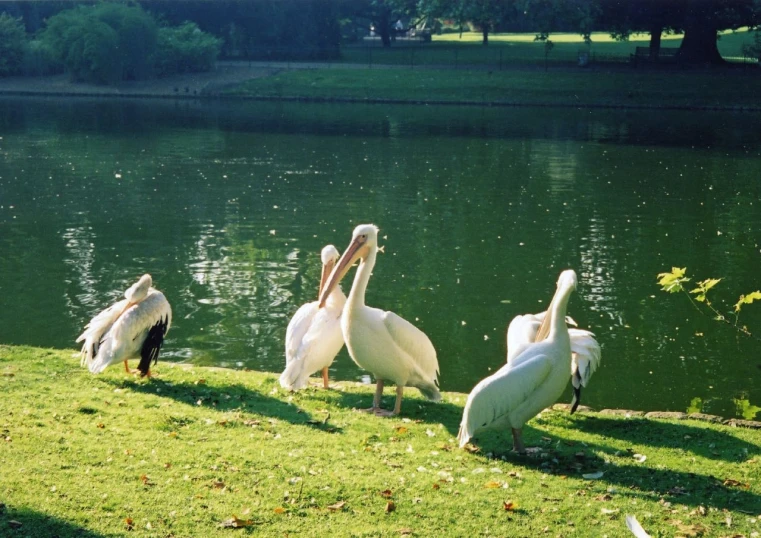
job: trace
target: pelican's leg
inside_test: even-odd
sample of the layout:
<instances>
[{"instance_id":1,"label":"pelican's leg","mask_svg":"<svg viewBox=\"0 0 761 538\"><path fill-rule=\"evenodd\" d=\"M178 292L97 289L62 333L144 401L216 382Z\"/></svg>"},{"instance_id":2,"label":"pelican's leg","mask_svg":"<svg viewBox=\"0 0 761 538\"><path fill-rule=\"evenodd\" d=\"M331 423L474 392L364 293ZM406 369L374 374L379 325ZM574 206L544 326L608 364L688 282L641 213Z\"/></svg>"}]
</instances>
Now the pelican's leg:
<instances>
[{"instance_id":1,"label":"pelican's leg","mask_svg":"<svg viewBox=\"0 0 761 538\"><path fill-rule=\"evenodd\" d=\"M378 410L380 410L380 405L383 392L384 382L382 379L376 379L376 390L373 401L373 405L371 408L362 410L365 412L372 413L377 413Z\"/></svg>"},{"instance_id":2,"label":"pelican's leg","mask_svg":"<svg viewBox=\"0 0 761 538\"><path fill-rule=\"evenodd\" d=\"M526 454L526 449L523 443L522 438L522 430L520 429L512 428L513 442L513 451L514 451L520 454Z\"/></svg>"},{"instance_id":3,"label":"pelican's leg","mask_svg":"<svg viewBox=\"0 0 761 538\"><path fill-rule=\"evenodd\" d=\"M322 369L323 388L328 389L329 387L328 372L328 368L326 367Z\"/></svg>"},{"instance_id":4,"label":"pelican's leg","mask_svg":"<svg viewBox=\"0 0 761 538\"><path fill-rule=\"evenodd\" d=\"M399 414L401 409L401 405L403 394L404 389L404 385L397 385L396 390L396 396L395 405L393 411L384 410L379 408L375 412L376 415L381 416L394 416Z\"/></svg>"}]
</instances>

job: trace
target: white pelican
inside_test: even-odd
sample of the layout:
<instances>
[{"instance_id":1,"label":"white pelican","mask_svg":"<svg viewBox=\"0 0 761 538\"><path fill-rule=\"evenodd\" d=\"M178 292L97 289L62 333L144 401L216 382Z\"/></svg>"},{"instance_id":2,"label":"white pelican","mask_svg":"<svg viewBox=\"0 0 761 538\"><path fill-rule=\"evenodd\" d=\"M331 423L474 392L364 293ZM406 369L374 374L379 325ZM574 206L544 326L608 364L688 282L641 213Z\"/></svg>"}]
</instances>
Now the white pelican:
<instances>
[{"instance_id":1,"label":"white pelican","mask_svg":"<svg viewBox=\"0 0 761 538\"><path fill-rule=\"evenodd\" d=\"M577 276L573 270L562 271L557 283L557 289L548 308L549 317L545 318L543 325L548 325L547 337L529 345L517 356L495 373L479 382L469 394L465 407L458 435L459 445L463 446L478 432L485 429L511 427L514 444L513 449L521 453L525 452L522 437L522 427L530 418L557 401L566 386L571 365L570 339L565 317L570 295L577 285ZM543 328L539 328L539 336L543 335Z\"/></svg>"},{"instance_id":2,"label":"white pelican","mask_svg":"<svg viewBox=\"0 0 761 538\"><path fill-rule=\"evenodd\" d=\"M574 389L574 394L571 406L571 415L575 412L580 403L581 387L586 387L601 359L601 349L592 332L576 328L576 322L569 316L565 316L566 323L575 327L568 329L569 332L572 359L571 364L571 379ZM527 348L531 343L538 341L537 336L540 326L546 315L546 311L536 314L529 314L516 316L509 325L507 332L507 363L509 364Z\"/></svg>"},{"instance_id":3,"label":"white pelican","mask_svg":"<svg viewBox=\"0 0 761 538\"><path fill-rule=\"evenodd\" d=\"M341 313L347 298L337 285L329 295L324 308L319 308L319 302L315 301L301 305L290 321L287 328L285 345L286 359L286 367L280 378L280 383L283 388L295 391L307 386L309 376L321 369L324 388L329 388L328 379L328 368L332 363L344 343L340 322ZM318 298L340 254L334 245L327 245L321 251L322 271L318 294Z\"/></svg>"},{"instance_id":4,"label":"white pelican","mask_svg":"<svg viewBox=\"0 0 761 538\"><path fill-rule=\"evenodd\" d=\"M372 409L367 410L378 415L390 416L399 414L405 385L417 387L426 398L436 401L442 399L437 386L438 364L435 349L426 335L412 324L392 312L369 307L365 305L366 288L376 260L378 227L370 224L355 227L351 243L332 272L320 296L320 306L325 305L328 297L334 288L358 259L360 263L341 319L342 332L350 355L357 365L373 374L377 383ZM393 382L396 386L396 399L394 409L390 412L380 408L384 382Z\"/></svg>"},{"instance_id":5,"label":"white pelican","mask_svg":"<svg viewBox=\"0 0 761 538\"><path fill-rule=\"evenodd\" d=\"M83 333L77 338L76 343L85 340L81 351L82 365L87 365L91 373L100 373L111 364L123 361L127 372L131 373L127 360L140 357L138 370L142 376L150 375L150 364L157 362L160 349L171 324L172 313L170 306L163 293L152 287L152 280L150 274L145 274L124 293L125 298L99 313L87 324Z\"/></svg>"}]
</instances>

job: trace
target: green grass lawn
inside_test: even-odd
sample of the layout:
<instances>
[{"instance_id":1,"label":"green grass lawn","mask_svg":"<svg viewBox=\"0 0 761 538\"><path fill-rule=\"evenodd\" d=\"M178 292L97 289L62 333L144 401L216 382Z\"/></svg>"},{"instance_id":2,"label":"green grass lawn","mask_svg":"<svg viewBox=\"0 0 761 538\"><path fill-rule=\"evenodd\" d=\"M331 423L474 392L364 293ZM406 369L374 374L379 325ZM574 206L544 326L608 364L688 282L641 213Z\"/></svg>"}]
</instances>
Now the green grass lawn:
<instances>
[{"instance_id":1,"label":"green grass lawn","mask_svg":"<svg viewBox=\"0 0 761 538\"><path fill-rule=\"evenodd\" d=\"M229 96L250 96L276 98L293 97L312 99L384 100L519 104L523 105L614 106L713 107L759 106L758 96L761 89L761 75L740 70L718 77L712 72L621 70L610 72L580 70L564 71L533 71L414 70L386 68L363 70L337 69L286 70L273 76L250 80L241 85L226 90L222 93Z\"/></svg>"},{"instance_id":2,"label":"green grass lawn","mask_svg":"<svg viewBox=\"0 0 761 538\"><path fill-rule=\"evenodd\" d=\"M761 530L761 431L694 421L649 420L591 413L571 416L565 411L548 411L528 423L524 435L528 444L543 448L533 457L509 454L509 442L503 433L480 436L478 452L458 449L454 440L465 399L464 394L446 393L440 404L423 401L414 388L407 391L400 418L383 419L353 410L370 405L373 388L344 381L330 390L311 388L292 395L280 389L274 374L158 364L158 379L136 379L116 365L97 377L80 368L72 351L0 346L0 537L205 536L628 536L623 518L632 513L653 536L752 536Z\"/></svg>"},{"instance_id":3,"label":"green grass lawn","mask_svg":"<svg viewBox=\"0 0 761 538\"><path fill-rule=\"evenodd\" d=\"M481 45L481 33L467 32L460 36L459 32L433 36L431 43L413 45L400 41L385 49L377 45L373 46L343 47L342 60L348 63L403 65L421 65L425 64L446 66L481 65L496 69L513 66L544 65L545 59L545 48L544 43L534 41L535 34L490 34L488 47ZM577 64L579 52L588 52L592 61L627 63L637 46L649 46L649 34L635 34L627 41L615 41L606 33L594 33L590 45L586 45L579 34L554 34L550 36L553 46L546 58L548 64ZM719 50L727 60L743 61L742 44L753 44L754 32L746 30L722 33L718 41ZM661 47L677 47L681 45L682 35L663 35Z\"/></svg>"}]
</instances>

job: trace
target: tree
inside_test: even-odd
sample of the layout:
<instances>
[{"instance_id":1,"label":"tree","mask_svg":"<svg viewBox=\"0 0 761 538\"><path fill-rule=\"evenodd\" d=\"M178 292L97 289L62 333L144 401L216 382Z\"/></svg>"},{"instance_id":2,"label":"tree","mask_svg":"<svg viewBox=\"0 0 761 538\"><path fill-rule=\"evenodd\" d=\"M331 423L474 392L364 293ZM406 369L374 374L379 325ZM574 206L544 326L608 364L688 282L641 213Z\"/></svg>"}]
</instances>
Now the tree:
<instances>
[{"instance_id":1,"label":"tree","mask_svg":"<svg viewBox=\"0 0 761 538\"><path fill-rule=\"evenodd\" d=\"M110 3L104 3L91 6L81 6L63 11L50 18L40 38L55 54L75 80L105 84L127 79L147 79L152 73L152 58L156 48L157 26L152 17L138 6Z\"/></svg>"},{"instance_id":2,"label":"tree","mask_svg":"<svg viewBox=\"0 0 761 538\"><path fill-rule=\"evenodd\" d=\"M5 12L0 15L0 76L5 76L14 74L19 72L23 57L24 48L26 41L26 33L21 19L17 19L12 17Z\"/></svg>"},{"instance_id":3,"label":"tree","mask_svg":"<svg viewBox=\"0 0 761 538\"><path fill-rule=\"evenodd\" d=\"M379 36L384 47L391 47L392 37L395 33L393 26L396 21L403 18L408 20L417 18L419 13L417 0L349 0L342 3L343 15L349 19L369 22L365 27L371 26Z\"/></svg>"},{"instance_id":4,"label":"tree","mask_svg":"<svg viewBox=\"0 0 761 538\"><path fill-rule=\"evenodd\" d=\"M667 2L660 0L631 0L623 6L619 0L599 0L602 7L599 25L610 32L615 37L626 39L630 33L640 31L650 32L651 36L650 48L652 57L657 58L660 42L660 36L663 31L683 32L684 36L679 51L678 59L681 63L694 64L720 64L724 62L718 50L717 42L718 32L722 30L735 29L745 26L753 27L761 23L761 2L757 0L671 0Z\"/></svg>"}]
</instances>

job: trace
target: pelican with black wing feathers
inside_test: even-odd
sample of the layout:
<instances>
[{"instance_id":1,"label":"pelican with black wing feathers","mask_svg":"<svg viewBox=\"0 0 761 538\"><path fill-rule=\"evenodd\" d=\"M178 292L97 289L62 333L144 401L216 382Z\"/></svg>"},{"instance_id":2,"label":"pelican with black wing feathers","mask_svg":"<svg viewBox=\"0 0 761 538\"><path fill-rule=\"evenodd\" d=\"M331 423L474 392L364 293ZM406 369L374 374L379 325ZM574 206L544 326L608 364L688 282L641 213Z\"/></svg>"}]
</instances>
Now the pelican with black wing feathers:
<instances>
[{"instance_id":1,"label":"pelican with black wing feathers","mask_svg":"<svg viewBox=\"0 0 761 538\"><path fill-rule=\"evenodd\" d=\"M354 263L359 260L359 266L341 318L341 329L350 355L357 365L371 373L376 379L376 390L372 408L367 410L377 415L390 416L399 414L405 385L418 388L424 396L436 402L442 398L437 385L438 363L435 349L427 336L415 326L394 313L365 306L365 292L376 260L378 228L370 223L356 227L350 244L332 272L320 296L320 307L324 306L333 289L346 274ZM396 384L396 399L393 411L381 409L380 405L385 381Z\"/></svg>"},{"instance_id":2,"label":"pelican with black wing feathers","mask_svg":"<svg viewBox=\"0 0 761 538\"><path fill-rule=\"evenodd\" d=\"M525 423L541 411L557 401L568 382L568 374L571 369L571 343L565 317L569 298L577 283L576 273L571 269L562 272L557 282L557 288L549 307L547 316L538 330L541 337L547 329L547 336L529 345L508 363L495 373L479 382L469 394L465 407L458 435L459 445L463 446L480 430L510 427L513 435L513 450L522 453L526 451L522 438L522 428Z\"/></svg>"},{"instance_id":3,"label":"pelican with black wing feathers","mask_svg":"<svg viewBox=\"0 0 761 538\"><path fill-rule=\"evenodd\" d=\"M587 330L577 328L576 323L570 316L566 316L566 323L574 327L568 328L571 350L571 379L574 389L570 412L574 414L581 400L581 387L587 387L592 375L600 363L601 357L601 348L593 333ZM527 348L531 343L539 341L546 336L546 332L540 336L539 329L547 314L547 311L536 314L528 314L516 316L511 322L507 331L507 363L509 364Z\"/></svg>"},{"instance_id":4,"label":"pelican with black wing feathers","mask_svg":"<svg viewBox=\"0 0 761 538\"><path fill-rule=\"evenodd\" d=\"M133 373L129 368L127 360L134 358L140 358L137 371L143 376L150 376L150 364L157 362L160 349L171 324L172 313L171 308L164 294L152 287L152 277L146 273L135 284L125 291L123 299L95 316L86 326L84 331L75 342L85 341L81 351L82 363L93 373L100 373L111 364L124 361L126 373Z\"/></svg>"},{"instance_id":5,"label":"pelican with black wing feathers","mask_svg":"<svg viewBox=\"0 0 761 538\"><path fill-rule=\"evenodd\" d=\"M309 376L318 371L322 371L323 385L325 389L329 388L328 379L328 369L344 344L340 320L346 297L340 288L336 285L327 298L325 308L319 308L319 302L315 301L302 305L293 316L287 327L285 347L286 355L286 367L280 377L280 384L284 388L294 391L307 387ZM318 293L318 298L329 276L340 254L334 245L327 245L321 250L322 272Z\"/></svg>"}]
</instances>

